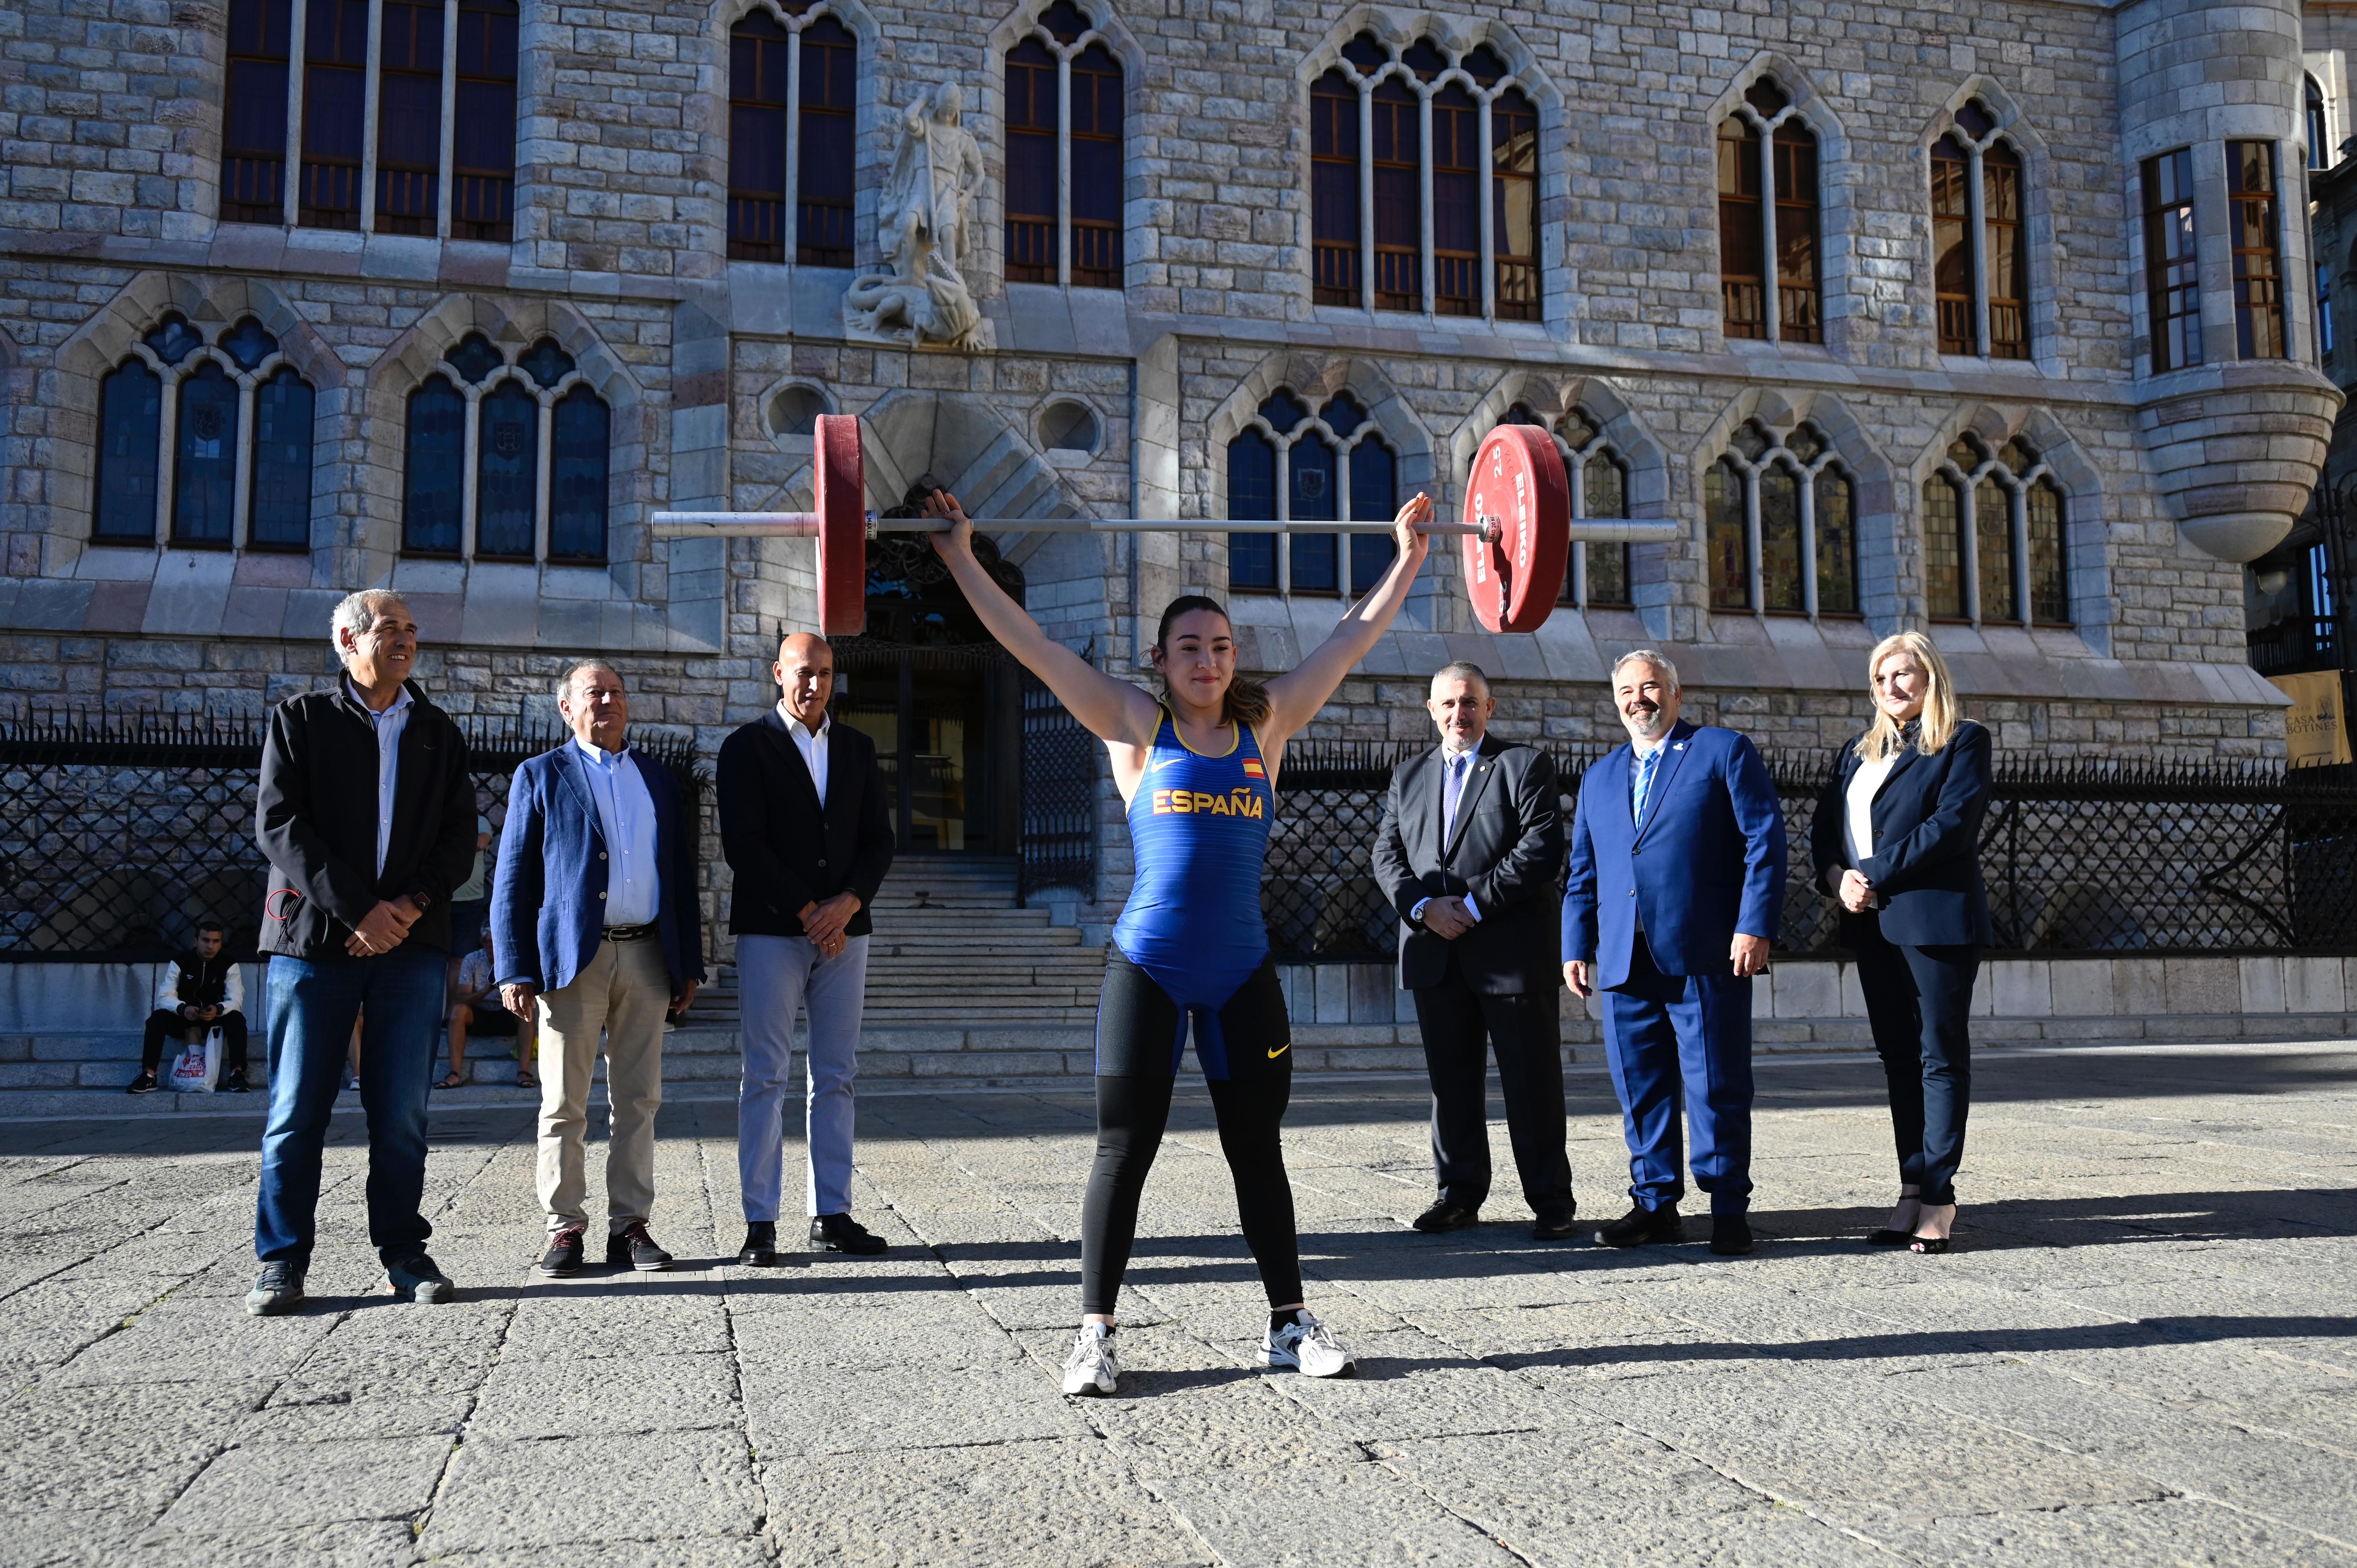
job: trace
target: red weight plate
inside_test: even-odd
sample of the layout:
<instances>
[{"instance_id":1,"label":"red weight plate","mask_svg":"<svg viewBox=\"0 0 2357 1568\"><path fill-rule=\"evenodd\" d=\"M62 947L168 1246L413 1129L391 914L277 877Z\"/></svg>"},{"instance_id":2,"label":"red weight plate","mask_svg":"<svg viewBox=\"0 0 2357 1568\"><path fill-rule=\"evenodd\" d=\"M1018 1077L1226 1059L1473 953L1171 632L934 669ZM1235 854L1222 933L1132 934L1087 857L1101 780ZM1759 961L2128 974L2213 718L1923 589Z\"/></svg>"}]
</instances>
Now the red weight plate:
<instances>
[{"instance_id":1,"label":"red weight plate","mask_svg":"<svg viewBox=\"0 0 2357 1568\"><path fill-rule=\"evenodd\" d=\"M1472 526L1487 516L1501 522L1501 535L1494 544L1472 534L1462 536L1467 589L1478 619L1490 631L1534 632L1544 623L1557 601L1568 562L1570 508L1567 477L1559 452L1548 432L1534 426L1503 424L1491 431L1479 447L1466 492L1462 521Z\"/></svg>"},{"instance_id":2,"label":"red weight plate","mask_svg":"<svg viewBox=\"0 0 2357 1568\"><path fill-rule=\"evenodd\" d=\"M851 415L820 415L815 422L813 469L814 508L819 519L817 543L818 594L823 634L830 637L854 635L864 631L866 614L866 515L863 464L858 421Z\"/></svg>"}]
</instances>

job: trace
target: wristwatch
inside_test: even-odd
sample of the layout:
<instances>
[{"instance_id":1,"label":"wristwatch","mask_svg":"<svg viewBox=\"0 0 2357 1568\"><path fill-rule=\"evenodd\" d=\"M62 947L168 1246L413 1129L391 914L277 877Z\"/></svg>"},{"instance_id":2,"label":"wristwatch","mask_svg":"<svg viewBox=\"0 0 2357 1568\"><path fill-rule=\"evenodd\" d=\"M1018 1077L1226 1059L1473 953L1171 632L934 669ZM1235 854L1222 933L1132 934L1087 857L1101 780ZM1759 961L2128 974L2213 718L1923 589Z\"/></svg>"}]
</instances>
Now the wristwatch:
<instances>
[{"instance_id":1,"label":"wristwatch","mask_svg":"<svg viewBox=\"0 0 2357 1568\"><path fill-rule=\"evenodd\" d=\"M421 890L413 890L407 895L422 914L433 902L433 896Z\"/></svg>"}]
</instances>

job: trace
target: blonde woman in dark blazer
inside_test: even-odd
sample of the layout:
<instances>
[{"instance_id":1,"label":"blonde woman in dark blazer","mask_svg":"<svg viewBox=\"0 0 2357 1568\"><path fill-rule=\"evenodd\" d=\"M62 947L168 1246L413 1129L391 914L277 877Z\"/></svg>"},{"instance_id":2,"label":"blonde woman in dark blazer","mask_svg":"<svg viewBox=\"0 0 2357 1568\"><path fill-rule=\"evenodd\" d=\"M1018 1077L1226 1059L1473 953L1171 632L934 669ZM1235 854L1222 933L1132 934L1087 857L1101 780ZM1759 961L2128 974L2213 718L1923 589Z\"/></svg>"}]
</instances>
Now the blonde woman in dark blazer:
<instances>
[{"instance_id":1,"label":"blonde woman in dark blazer","mask_svg":"<svg viewBox=\"0 0 2357 1568\"><path fill-rule=\"evenodd\" d=\"M1820 800L1811 836L1815 882L1843 906L1842 940L1854 952L1877 1050L1885 1070L1900 1173L1900 1202L1870 1241L1931 1254L1947 1251L1957 1212L1953 1180L1962 1159L1970 1096L1969 1013L1981 951L1994 938L1976 848L1991 788L1992 740L1985 726L1961 716L1949 668L1930 639L1910 629L1884 639L1868 657L1875 724L1843 753L1842 767Z\"/></svg>"}]
</instances>

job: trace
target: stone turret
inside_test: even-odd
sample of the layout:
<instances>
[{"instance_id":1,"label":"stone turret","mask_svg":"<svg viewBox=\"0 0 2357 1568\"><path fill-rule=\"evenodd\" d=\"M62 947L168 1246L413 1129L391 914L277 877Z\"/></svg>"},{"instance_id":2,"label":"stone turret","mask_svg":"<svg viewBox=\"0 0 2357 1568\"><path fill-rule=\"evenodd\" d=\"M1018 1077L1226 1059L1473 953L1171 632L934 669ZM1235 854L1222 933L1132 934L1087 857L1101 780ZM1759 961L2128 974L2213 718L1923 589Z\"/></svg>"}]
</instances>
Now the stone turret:
<instances>
[{"instance_id":1,"label":"stone turret","mask_svg":"<svg viewBox=\"0 0 2357 1568\"><path fill-rule=\"evenodd\" d=\"M2258 0L2225 7L2203 0L2139 0L2120 8L2117 22L2122 145L2137 277L2147 276L2143 162L2181 148L2190 150L2200 306L2199 362L2156 372L2150 294L2138 288L2138 434L2189 542L2224 561L2252 560L2285 537L2303 508L2321 469L2341 394L2312 364L2313 301L2300 281L2312 274L2303 199L2301 17L2297 0ZM2283 350L2246 354L2238 324L2228 147L2243 141L2273 144Z\"/></svg>"}]
</instances>

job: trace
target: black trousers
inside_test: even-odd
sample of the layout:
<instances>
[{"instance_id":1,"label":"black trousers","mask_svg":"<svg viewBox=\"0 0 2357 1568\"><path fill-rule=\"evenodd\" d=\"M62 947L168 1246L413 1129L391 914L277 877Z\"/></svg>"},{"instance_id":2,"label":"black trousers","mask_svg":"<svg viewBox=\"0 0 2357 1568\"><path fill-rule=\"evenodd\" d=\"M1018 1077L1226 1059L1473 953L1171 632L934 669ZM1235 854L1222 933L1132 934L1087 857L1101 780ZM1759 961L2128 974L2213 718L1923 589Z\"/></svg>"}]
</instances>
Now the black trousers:
<instances>
[{"instance_id":1,"label":"black trousers","mask_svg":"<svg viewBox=\"0 0 2357 1568\"><path fill-rule=\"evenodd\" d=\"M1566 1216L1575 1206L1566 1148L1566 1090L1560 1053L1557 996L1553 989L1514 995L1478 993L1461 977L1453 956L1440 984L1412 990L1432 1089L1431 1141L1440 1200L1477 1210L1490 1196L1491 1172L1486 1111L1487 1058L1495 1054L1512 1152L1525 1200L1536 1217Z\"/></svg>"},{"instance_id":2,"label":"black trousers","mask_svg":"<svg viewBox=\"0 0 2357 1568\"><path fill-rule=\"evenodd\" d=\"M166 1039L181 1039L190 1028L221 1026L223 1034L223 1072L243 1071L247 1065L247 1025L241 1012L226 1012L200 1026L182 1018L177 1012L160 1009L151 1014L145 1026L142 1063L144 1072L157 1072Z\"/></svg>"},{"instance_id":3,"label":"black trousers","mask_svg":"<svg viewBox=\"0 0 2357 1568\"><path fill-rule=\"evenodd\" d=\"M1902 1185L1918 1186L1927 1206L1954 1203L1953 1179L1962 1160L1970 1101L1971 1070L1968 1021L1980 950L1973 946L1909 946L1892 943L1881 935L1878 916L1871 911L1847 922L1872 1034L1885 1072Z\"/></svg>"}]
</instances>

